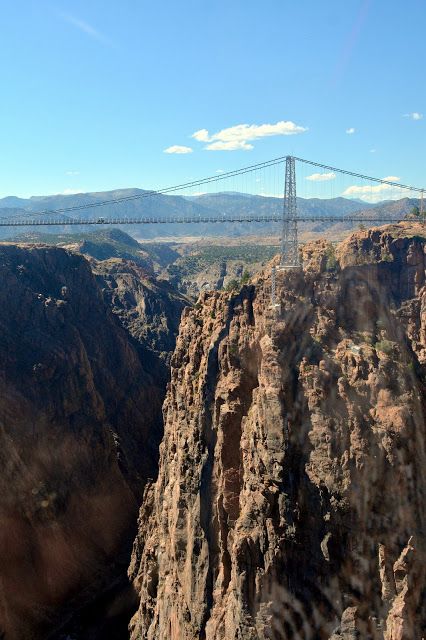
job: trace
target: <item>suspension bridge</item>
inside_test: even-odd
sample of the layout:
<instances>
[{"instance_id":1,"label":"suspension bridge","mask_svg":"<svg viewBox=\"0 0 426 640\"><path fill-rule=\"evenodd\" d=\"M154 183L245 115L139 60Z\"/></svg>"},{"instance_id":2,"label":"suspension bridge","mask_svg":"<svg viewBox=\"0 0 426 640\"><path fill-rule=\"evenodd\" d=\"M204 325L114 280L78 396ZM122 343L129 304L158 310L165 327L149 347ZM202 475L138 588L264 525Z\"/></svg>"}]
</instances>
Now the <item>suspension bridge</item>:
<instances>
[{"instance_id":1,"label":"suspension bridge","mask_svg":"<svg viewBox=\"0 0 426 640\"><path fill-rule=\"evenodd\" d=\"M80 202L71 206L27 212L0 217L0 227L7 227L113 225L191 224L230 223L276 223L281 225L281 268L299 267L299 225L305 223L316 223L335 224L340 223L379 225L398 222L404 219L410 211L393 211L391 205L404 198L416 198L418 218L424 221L424 188L402 184L397 177L377 178L292 156L285 156L239 169L157 190L145 191L110 199ZM233 186L231 193L235 193L236 181L246 180L246 195L256 195L256 187L247 188L247 176L254 177L256 183L261 182L261 175L278 167L281 177L283 164L285 168L284 188L280 197L275 186L274 194L261 193L265 198L267 212L260 214L251 214L244 211L229 212L220 214L216 212L191 215L120 215L119 209L129 203L151 199L159 196L176 195L194 199L197 195L224 196L228 191L193 193L200 188L207 189L225 184ZM331 191L332 198L346 198L351 202L359 202L359 212L330 214L299 211L301 199L296 197L296 165L322 172L303 176L303 192L306 200L306 185L316 183L311 200L317 202L325 201L323 185L328 182L333 184L338 176L347 181L358 181L356 185L345 184ZM107 216L93 215L93 211L112 206L117 214ZM280 213L269 201L281 199ZM375 210L373 204L383 202L388 205ZM271 183L269 176L265 183Z\"/></svg>"}]
</instances>

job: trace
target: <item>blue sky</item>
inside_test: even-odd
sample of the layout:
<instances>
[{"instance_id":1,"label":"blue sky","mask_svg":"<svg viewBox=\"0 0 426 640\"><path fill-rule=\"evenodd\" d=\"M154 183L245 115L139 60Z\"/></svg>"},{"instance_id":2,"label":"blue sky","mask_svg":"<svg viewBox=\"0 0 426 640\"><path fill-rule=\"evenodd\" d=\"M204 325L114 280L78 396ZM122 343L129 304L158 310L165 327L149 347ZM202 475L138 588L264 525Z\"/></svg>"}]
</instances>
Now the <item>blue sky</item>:
<instances>
[{"instance_id":1,"label":"blue sky","mask_svg":"<svg viewBox=\"0 0 426 640\"><path fill-rule=\"evenodd\" d=\"M1 3L0 42L1 55L0 146L1 196L14 194L22 196L131 187L156 188L259 162L288 153L379 177L398 176L403 182L426 186L425 154L426 144L426 0L329 0L323 3L312 0L219 0L208 2L191 0L148 2L144 0L51 2L15 0ZM175 146L193 149L186 153L164 153Z\"/></svg>"}]
</instances>

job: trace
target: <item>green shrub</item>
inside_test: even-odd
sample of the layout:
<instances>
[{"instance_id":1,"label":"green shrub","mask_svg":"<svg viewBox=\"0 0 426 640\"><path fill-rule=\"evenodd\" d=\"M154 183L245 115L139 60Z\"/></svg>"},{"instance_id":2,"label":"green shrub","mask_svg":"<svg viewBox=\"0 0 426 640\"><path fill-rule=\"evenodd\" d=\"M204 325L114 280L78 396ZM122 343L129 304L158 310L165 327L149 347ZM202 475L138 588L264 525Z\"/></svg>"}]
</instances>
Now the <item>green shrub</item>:
<instances>
[{"instance_id":1,"label":"green shrub","mask_svg":"<svg viewBox=\"0 0 426 640\"><path fill-rule=\"evenodd\" d=\"M386 354L388 355L392 353L394 344L388 340L384 339L375 343L375 347L376 351L381 351Z\"/></svg>"},{"instance_id":2,"label":"green shrub","mask_svg":"<svg viewBox=\"0 0 426 640\"><path fill-rule=\"evenodd\" d=\"M326 271L334 271L337 269L338 263L337 259L335 255L335 249L334 245L329 245L329 246L326 251L326 263L325 267Z\"/></svg>"},{"instance_id":3,"label":"green shrub","mask_svg":"<svg viewBox=\"0 0 426 640\"><path fill-rule=\"evenodd\" d=\"M248 283L250 279L251 275L249 271L246 268L243 273L241 279L241 285L244 285Z\"/></svg>"},{"instance_id":4,"label":"green shrub","mask_svg":"<svg viewBox=\"0 0 426 640\"><path fill-rule=\"evenodd\" d=\"M385 262L393 262L393 257L392 255L387 249L383 248L381 250L381 260Z\"/></svg>"},{"instance_id":5,"label":"green shrub","mask_svg":"<svg viewBox=\"0 0 426 640\"><path fill-rule=\"evenodd\" d=\"M234 343L230 343L229 346L229 353L234 356L237 356L239 352L238 345Z\"/></svg>"},{"instance_id":6,"label":"green shrub","mask_svg":"<svg viewBox=\"0 0 426 640\"><path fill-rule=\"evenodd\" d=\"M240 282L236 279L234 278L229 281L225 287L225 291L230 292L232 292L238 290L240 287Z\"/></svg>"}]
</instances>

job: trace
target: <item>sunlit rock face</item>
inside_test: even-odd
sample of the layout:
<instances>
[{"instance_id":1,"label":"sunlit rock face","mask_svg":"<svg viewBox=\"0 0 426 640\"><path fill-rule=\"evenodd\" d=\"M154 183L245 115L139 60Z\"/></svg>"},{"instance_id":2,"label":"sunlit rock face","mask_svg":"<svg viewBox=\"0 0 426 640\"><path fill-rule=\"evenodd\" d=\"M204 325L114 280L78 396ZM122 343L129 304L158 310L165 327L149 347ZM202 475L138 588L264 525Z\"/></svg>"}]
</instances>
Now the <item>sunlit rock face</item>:
<instances>
[{"instance_id":1,"label":"sunlit rock face","mask_svg":"<svg viewBox=\"0 0 426 640\"><path fill-rule=\"evenodd\" d=\"M160 449L160 467L158 481L146 489L130 571L141 605L131 624L131 639L168 640L222 639L261 640L268 638L406 640L423 637L426 624L425 562L426 524L425 378L426 338L425 239L421 226L399 226L357 233L336 249L322 241L304 247L304 268L277 272L278 308L271 308L271 274L269 269L238 294L203 293L195 309L185 311L171 366L171 381L164 405L165 433Z\"/></svg>"},{"instance_id":2,"label":"sunlit rock face","mask_svg":"<svg viewBox=\"0 0 426 640\"><path fill-rule=\"evenodd\" d=\"M7 640L44 639L48 632L66 621L76 610L114 584L120 571L125 573L136 528L137 513L147 478L156 478L159 444L162 434L161 408L165 389L151 373L159 350L167 351L169 344L152 346L149 363L144 362L143 342L151 339L148 335L132 338L120 323L124 319L110 310L107 293L99 287L85 258L59 248L0 245L0 630ZM117 602L105 616L114 615L123 603ZM134 323L138 317L138 308L133 308ZM157 322L151 317L151 329ZM131 282L126 293L131 294Z\"/></svg>"}]
</instances>

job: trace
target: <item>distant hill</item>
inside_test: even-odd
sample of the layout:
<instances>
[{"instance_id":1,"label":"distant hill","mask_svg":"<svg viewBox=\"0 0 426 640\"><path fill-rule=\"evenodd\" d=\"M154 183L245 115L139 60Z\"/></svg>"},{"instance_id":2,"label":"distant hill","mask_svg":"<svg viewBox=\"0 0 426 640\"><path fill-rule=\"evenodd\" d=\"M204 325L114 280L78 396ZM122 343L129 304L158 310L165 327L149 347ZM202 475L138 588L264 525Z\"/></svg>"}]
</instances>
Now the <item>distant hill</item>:
<instances>
[{"instance_id":1,"label":"distant hill","mask_svg":"<svg viewBox=\"0 0 426 640\"><path fill-rule=\"evenodd\" d=\"M66 222L67 216L78 217L83 221L89 218L129 217L140 216L166 218L170 216L203 216L213 215L224 217L241 213L248 215L280 215L282 211L283 201L279 198L230 192L207 194L191 197L159 194L151 197L143 197L146 191L139 189L121 189L119 190L67 195L40 196L24 199L11 196L0 199L0 217L31 217L39 215L49 215L40 212L51 211L55 218L64 216L64 225L60 227L60 231L84 231L84 227L67 227ZM341 197L329 199L313 198L309 199L297 198L299 215L335 217L353 215L364 217L374 209L396 217L406 214L419 200L405 198L397 201L383 202L373 205ZM277 232L277 224L246 223L242 224L210 223L189 226L185 225L165 223L161 225L140 225L133 227L122 227L138 238L150 238L158 236L203 235L220 235L237 236L253 234L269 234ZM303 225L305 229L321 231L333 225L329 223L310 223ZM65 214L54 214L55 210L76 206L88 206L88 208ZM118 203L113 202L119 198L141 196L141 198ZM0 237L4 238L11 235L10 229L5 228L0 230ZM339 229L353 228L354 223L339 223ZM112 202L101 207L90 206L110 199ZM47 232L57 232L59 228L46 228Z\"/></svg>"},{"instance_id":2,"label":"distant hill","mask_svg":"<svg viewBox=\"0 0 426 640\"><path fill-rule=\"evenodd\" d=\"M382 202L372 207L366 208L365 206L361 209L350 214L359 218L359 223L355 223L351 221L328 225L331 232L338 232L351 229L355 226L359 226L359 224L363 224L363 220L375 215L393 217L397 220L409 215L414 206L419 206L419 199L409 198L404 198L399 200ZM321 231L322 229L317 225L311 229Z\"/></svg>"},{"instance_id":3,"label":"distant hill","mask_svg":"<svg viewBox=\"0 0 426 640\"><path fill-rule=\"evenodd\" d=\"M159 271L180 257L180 253L174 249L175 242L170 243L162 242L141 244L130 235L115 227L100 228L96 227L86 227L84 232L75 232L75 226L70 232L50 233L39 231L37 226L30 229L32 230L10 235L7 239L19 243L42 244L54 245L69 249L99 260L104 260L112 258L120 258L133 261L148 272L155 270Z\"/></svg>"},{"instance_id":4,"label":"distant hill","mask_svg":"<svg viewBox=\"0 0 426 640\"><path fill-rule=\"evenodd\" d=\"M193 198L196 202L210 209L215 212L229 214L237 214L242 212L251 215L265 215L270 214L281 215L283 206L283 199L279 198L243 194L227 193L219 193L214 195L206 194ZM360 209L360 203L352 200L340 197L331 199L321 199L317 198L307 199L297 197L298 211L300 215L334 216L350 214Z\"/></svg>"}]
</instances>

